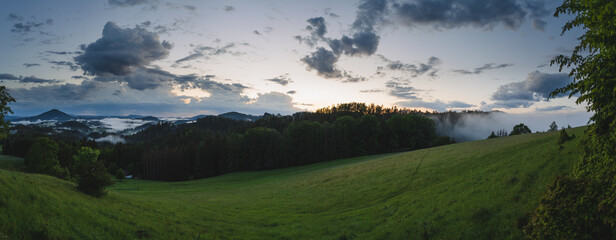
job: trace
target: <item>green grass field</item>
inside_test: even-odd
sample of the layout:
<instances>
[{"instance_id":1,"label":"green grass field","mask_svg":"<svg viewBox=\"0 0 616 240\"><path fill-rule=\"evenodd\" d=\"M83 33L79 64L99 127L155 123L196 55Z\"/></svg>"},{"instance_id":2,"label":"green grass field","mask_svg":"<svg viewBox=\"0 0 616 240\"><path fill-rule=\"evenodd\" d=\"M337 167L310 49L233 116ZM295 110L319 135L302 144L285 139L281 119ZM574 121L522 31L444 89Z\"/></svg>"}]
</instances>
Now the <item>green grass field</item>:
<instances>
[{"instance_id":1,"label":"green grass field","mask_svg":"<svg viewBox=\"0 0 616 240\"><path fill-rule=\"evenodd\" d=\"M208 179L184 182L161 182L138 180L125 180L111 187L106 197L98 199L77 192L73 183L43 175L22 173L14 170L0 170L0 239L263 239L520 239L524 235L518 227L535 208L547 186L557 174L566 174L579 158L578 142L583 134L583 128L568 130L578 137L564 144L561 150L556 143L559 132L533 134L457 144L409 152L353 158L279 170L235 173ZM18 169L19 160L3 155L0 159L0 167L7 169Z\"/></svg>"}]
</instances>

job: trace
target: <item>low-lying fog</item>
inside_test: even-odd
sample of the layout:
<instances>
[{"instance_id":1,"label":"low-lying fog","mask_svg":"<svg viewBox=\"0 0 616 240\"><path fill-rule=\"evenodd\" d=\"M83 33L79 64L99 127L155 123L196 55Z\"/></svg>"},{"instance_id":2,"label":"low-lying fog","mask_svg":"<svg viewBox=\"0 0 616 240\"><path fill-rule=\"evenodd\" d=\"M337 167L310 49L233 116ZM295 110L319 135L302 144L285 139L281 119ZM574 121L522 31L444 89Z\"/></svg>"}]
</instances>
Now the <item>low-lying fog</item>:
<instances>
[{"instance_id":1,"label":"low-lying fog","mask_svg":"<svg viewBox=\"0 0 616 240\"><path fill-rule=\"evenodd\" d=\"M529 127L533 133L538 131L543 132L548 130L551 123L555 121L559 128L570 126L575 127L587 125L592 113L585 112L561 113L554 113L548 114L542 113L514 114L499 112L483 115L468 114L461 117L455 127L448 120L442 121L435 120L437 127L437 133L441 135L446 135L455 138L456 142L461 142L485 139L490 135L492 131L497 131L504 128L509 133L515 125L522 123Z\"/></svg>"}]
</instances>

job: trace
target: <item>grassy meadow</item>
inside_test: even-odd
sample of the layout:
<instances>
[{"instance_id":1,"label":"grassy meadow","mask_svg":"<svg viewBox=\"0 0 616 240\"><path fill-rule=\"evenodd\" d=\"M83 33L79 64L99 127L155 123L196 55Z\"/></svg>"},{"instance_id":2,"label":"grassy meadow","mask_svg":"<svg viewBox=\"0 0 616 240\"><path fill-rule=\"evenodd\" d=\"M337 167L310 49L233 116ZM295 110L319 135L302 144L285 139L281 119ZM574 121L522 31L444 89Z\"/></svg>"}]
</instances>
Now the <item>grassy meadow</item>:
<instances>
[{"instance_id":1,"label":"grassy meadow","mask_svg":"<svg viewBox=\"0 0 616 240\"><path fill-rule=\"evenodd\" d=\"M124 180L111 187L107 196L99 199L79 193L73 183L48 176L18 172L20 159L7 156L0 156L0 204L0 239L137 239L141 238L164 239L519 239L524 236L519 227L526 223L528 213L534 210L546 188L556 174L566 174L579 158L580 151L577 147L583 133L583 127L567 130L578 137L560 147L556 144L559 132L531 134L462 143L409 152L353 158L291 168L266 171L234 173L212 178L185 182L162 182L139 180Z\"/></svg>"}]
</instances>

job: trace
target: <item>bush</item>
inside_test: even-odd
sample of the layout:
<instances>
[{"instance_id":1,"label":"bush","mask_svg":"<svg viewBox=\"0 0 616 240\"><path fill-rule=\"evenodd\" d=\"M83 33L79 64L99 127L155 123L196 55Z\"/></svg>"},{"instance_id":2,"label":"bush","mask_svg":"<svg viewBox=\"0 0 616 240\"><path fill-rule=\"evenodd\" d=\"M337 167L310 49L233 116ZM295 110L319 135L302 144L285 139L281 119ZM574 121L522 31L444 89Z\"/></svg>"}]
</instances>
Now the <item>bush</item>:
<instances>
[{"instance_id":1,"label":"bush","mask_svg":"<svg viewBox=\"0 0 616 240\"><path fill-rule=\"evenodd\" d=\"M607 213L598 208L600 200L597 193L602 191L601 186L587 179L566 177L557 177L541 200L540 205L536 210L529 224L524 230L528 239L581 239L613 239L611 227L604 220Z\"/></svg>"},{"instance_id":2,"label":"bush","mask_svg":"<svg viewBox=\"0 0 616 240\"><path fill-rule=\"evenodd\" d=\"M560 135L558 141L558 145L560 145L574 138L572 137L574 136L569 136L566 131L565 129L562 129L560 133Z\"/></svg>"},{"instance_id":3,"label":"bush","mask_svg":"<svg viewBox=\"0 0 616 240\"><path fill-rule=\"evenodd\" d=\"M113 184L113 182L110 174L108 174L105 166L102 161L98 161L98 155L101 153L97 150L94 150L88 147L82 147L74 157L76 168L76 176L79 190L90 195L97 197L103 197L106 193L105 188Z\"/></svg>"},{"instance_id":4,"label":"bush","mask_svg":"<svg viewBox=\"0 0 616 240\"><path fill-rule=\"evenodd\" d=\"M120 181L124 179L125 178L125 174L123 169L119 168L116 172L115 177Z\"/></svg>"}]
</instances>

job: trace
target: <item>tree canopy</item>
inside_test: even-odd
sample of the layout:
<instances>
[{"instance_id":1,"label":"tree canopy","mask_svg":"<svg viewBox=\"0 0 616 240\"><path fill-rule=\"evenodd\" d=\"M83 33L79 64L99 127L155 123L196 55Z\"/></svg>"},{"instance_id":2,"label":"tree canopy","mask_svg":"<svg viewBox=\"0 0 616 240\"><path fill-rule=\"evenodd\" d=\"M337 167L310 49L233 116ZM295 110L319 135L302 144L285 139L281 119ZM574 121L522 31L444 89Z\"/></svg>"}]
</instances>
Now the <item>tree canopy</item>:
<instances>
[{"instance_id":1,"label":"tree canopy","mask_svg":"<svg viewBox=\"0 0 616 240\"><path fill-rule=\"evenodd\" d=\"M574 81L566 86L551 93L550 98L562 94L569 94L569 97L578 96L576 103L587 103L587 110L594 112L591 120L595 122L587 128L588 139L583 142L584 153L579 162L573 169L570 175L557 178L549 187L525 231L529 239L616 239L616 148L616 68L616 2L612 0L566 0L554 13L557 17L563 14L572 15L576 17L564 25L562 33L581 26L585 31L579 39L579 44L569 56L561 55L552 60L552 64L558 65L560 70L570 68L570 75Z\"/></svg>"},{"instance_id":2,"label":"tree canopy","mask_svg":"<svg viewBox=\"0 0 616 240\"><path fill-rule=\"evenodd\" d=\"M6 121L6 115L9 113L14 113L8 105L12 102L15 102L15 98L11 97L7 90L5 86L0 86L0 140L4 139L8 134L8 121Z\"/></svg>"}]
</instances>

